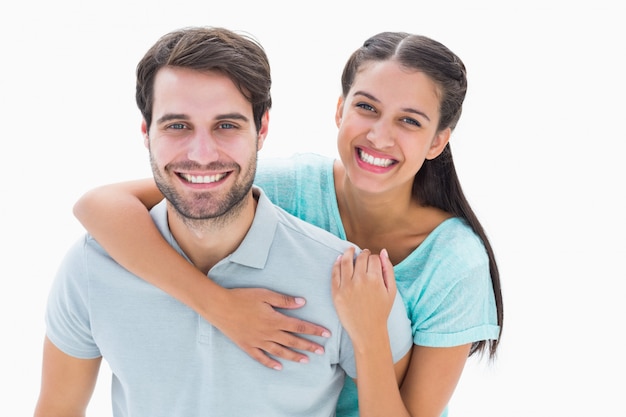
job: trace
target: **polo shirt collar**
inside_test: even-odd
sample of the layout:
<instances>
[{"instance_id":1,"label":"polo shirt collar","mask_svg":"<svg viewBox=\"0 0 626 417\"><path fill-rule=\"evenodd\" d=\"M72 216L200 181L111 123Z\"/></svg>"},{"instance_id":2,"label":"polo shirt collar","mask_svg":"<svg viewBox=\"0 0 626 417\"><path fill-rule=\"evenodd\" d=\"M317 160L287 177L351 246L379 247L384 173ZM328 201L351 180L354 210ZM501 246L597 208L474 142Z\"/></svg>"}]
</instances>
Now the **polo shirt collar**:
<instances>
[{"instance_id":1,"label":"polo shirt collar","mask_svg":"<svg viewBox=\"0 0 626 417\"><path fill-rule=\"evenodd\" d=\"M275 233L278 222L277 209L274 205L260 188L253 186L253 194L257 202L256 212L251 226L239 247L227 259L232 262L249 267L261 269L265 266L274 238ZM180 253L187 259L188 258L181 249L172 235L167 222L167 210L166 201L163 200L151 210L152 216L157 226L161 231L166 240Z\"/></svg>"},{"instance_id":2,"label":"polo shirt collar","mask_svg":"<svg viewBox=\"0 0 626 417\"><path fill-rule=\"evenodd\" d=\"M264 268L266 262L273 242L278 220L275 206L260 188L253 186L253 193L257 201L257 205L255 215L253 222L244 239L240 245L230 257L230 261L246 266L260 269Z\"/></svg>"}]
</instances>

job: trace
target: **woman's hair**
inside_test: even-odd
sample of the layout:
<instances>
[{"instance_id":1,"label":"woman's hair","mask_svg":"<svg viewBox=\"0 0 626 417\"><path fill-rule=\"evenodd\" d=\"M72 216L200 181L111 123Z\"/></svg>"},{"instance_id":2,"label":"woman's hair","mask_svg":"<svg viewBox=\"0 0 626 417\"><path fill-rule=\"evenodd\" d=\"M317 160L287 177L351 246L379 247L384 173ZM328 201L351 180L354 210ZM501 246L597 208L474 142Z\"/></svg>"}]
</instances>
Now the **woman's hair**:
<instances>
[{"instance_id":1,"label":"woman's hair","mask_svg":"<svg viewBox=\"0 0 626 417\"><path fill-rule=\"evenodd\" d=\"M136 68L136 102L149 129L152 119L152 111L154 95L154 82L157 72L162 68L167 66L192 69L198 71L218 71L228 76L252 105L254 121L258 132L261 126L262 115L271 108L271 78L269 61L261 45L251 37L233 32L223 28L199 27L191 27L174 31L163 36L148 50Z\"/></svg>"},{"instance_id":2,"label":"woman's hair","mask_svg":"<svg viewBox=\"0 0 626 417\"><path fill-rule=\"evenodd\" d=\"M462 106L467 90L466 70L462 60L444 45L428 37L400 32L382 32L366 40L362 46L351 55L344 68L341 80L343 97L347 96L357 74L364 64L374 61L394 60L404 68L424 73L435 82L440 101L440 115L438 132L447 128L454 129L462 113ZM438 208L464 219L481 239L486 249L489 260L491 279L496 303L498 324L502 334L503 316L503 306L499 273L494 253L484 230L463 193L455 168L449 142L441 154L434 159L426 160L415 176L413 186L413 195L421 204ZM490 358L494 358L500 339L475 342L470 351L470 356L477 352L483 353L488 348Z\"/></svg>"}]
</instances>

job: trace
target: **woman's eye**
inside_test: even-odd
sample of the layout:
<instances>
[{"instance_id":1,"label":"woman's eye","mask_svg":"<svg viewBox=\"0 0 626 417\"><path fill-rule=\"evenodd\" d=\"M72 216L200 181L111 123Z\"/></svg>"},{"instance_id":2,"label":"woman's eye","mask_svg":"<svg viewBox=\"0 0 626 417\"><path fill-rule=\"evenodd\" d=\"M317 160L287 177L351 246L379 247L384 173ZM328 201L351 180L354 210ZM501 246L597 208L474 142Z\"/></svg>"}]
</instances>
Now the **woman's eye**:
<instances>
[{"instance_id":1,"label":"woman's eye","mask_svg":"<svg viewBox=\"0 0 626 417\"><path fill-rule=\"evenodd\" d=\"M401 120L405 121L404 122L415 126L420 127L422 126L420 122L414 119L410 118L405 118Z\"/></svg>"},{"instance_id":2,"label":"woman's eye","mask_svg":"<svg viewBox=\"0 0 626 417\"><path fill-rule=\"evenodd\" d=\"M365 110L371 111L375 111L374 107L366 103L357 103L357 105L356 106Z\"/></svg>"}]
</instances>

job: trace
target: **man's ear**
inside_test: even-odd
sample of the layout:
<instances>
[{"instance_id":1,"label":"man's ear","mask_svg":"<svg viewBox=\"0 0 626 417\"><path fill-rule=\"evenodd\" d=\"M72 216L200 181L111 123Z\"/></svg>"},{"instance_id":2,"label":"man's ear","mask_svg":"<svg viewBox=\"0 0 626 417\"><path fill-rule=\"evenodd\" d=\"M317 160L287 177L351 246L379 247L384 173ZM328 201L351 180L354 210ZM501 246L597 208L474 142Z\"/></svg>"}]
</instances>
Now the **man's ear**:
<instances>
[{"instance_id":1,"label":"man's ear","mask_svg":"<svg viewBox=\"0 0 626 417\"><path fill-rule=\"evenodd\" d=\"M257 144L257 151L261 150L264 144L264 142L268 133L269 125L269 110L267 110L262 117L261 122L261 126L259 130Z\"/></svg>"},{"instance_id":2,"label":"man's ear","mask_svg":"<svg viewBox=\"0 0 626 417\"><path fill-rule=\"evenodd\" d=\"M149 148L149 138L147 125L145 119L142 120L141 128L142 134L144 138L144 145L148 150Z\"/></svg>"},{"instance_id":3,"label":"man's ear","mask_svg":"<svg viewBox=\"0 0 626 417\"><path fill-rule=\"evenodd\" d=\"M340 127L342 120L343 111L344 99L341 95L338 99L335 117L336 127Z\"/></svg>"},{"instance_id":4,"label":"man's ear","mask_svg":"<svg viewBox=\"0 0 626 417\"><path fill-rule=\"evenodd\" d=\"M443 151L445 147L448 143L450 139L451 135L451 128L447 128L438 132L433 139L429 150L426 156L426 159L430 160L435 158L439 156Z\"/></svg>"}]
</instances>

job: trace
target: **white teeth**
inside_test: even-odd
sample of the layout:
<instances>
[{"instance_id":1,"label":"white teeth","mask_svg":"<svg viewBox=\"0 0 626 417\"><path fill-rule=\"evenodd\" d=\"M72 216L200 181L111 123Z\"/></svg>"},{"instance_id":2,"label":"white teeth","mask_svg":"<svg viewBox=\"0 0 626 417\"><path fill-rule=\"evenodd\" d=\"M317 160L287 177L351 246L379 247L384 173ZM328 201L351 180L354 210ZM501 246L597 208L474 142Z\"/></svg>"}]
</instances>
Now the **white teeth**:
<instances>
[{"instance_id":1,"label":"white teeth","mask_svg":"<svg viewBox=\"0 0 626 417\"><path fill-rule=\"evenodd\" d=\"M211 175L201 176L197 176L186 174L180 174L184 179L191 183L198 183L196 184L205 183L211 183L216 182L224 178L227 174L223 173L225 174Z\"/></svg>"},{"instance_id":2,"label":"white teeth","mask_svg":"<svg viewBox=\"0 0 626 417\"><path fill-rule=\"evenodd\" d=\"M394 161L390 159L380 158L376 158L371 155L368 154L362 150L359 150L358 154L359 154L360 159L369 164L381 167L387 167L393 164L395 162Z\"/></svg>"}]
</instances>

